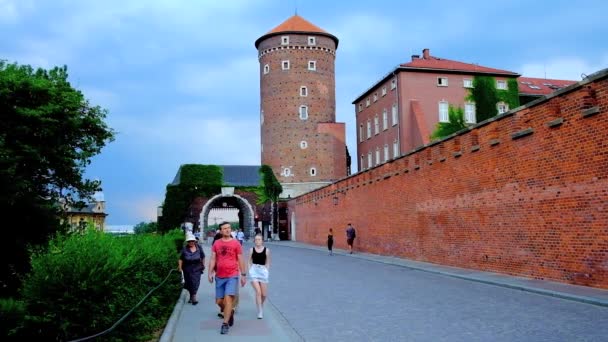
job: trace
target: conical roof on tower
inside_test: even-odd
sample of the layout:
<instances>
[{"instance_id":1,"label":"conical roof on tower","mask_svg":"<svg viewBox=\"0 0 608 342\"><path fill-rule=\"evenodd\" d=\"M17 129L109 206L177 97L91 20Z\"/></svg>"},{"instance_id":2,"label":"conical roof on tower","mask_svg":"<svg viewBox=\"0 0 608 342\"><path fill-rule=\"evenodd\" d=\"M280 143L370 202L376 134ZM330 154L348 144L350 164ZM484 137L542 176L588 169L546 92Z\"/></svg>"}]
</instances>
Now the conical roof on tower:
<instances>
[{"instance_id":1,"label":"conical roof on tower","mask_svg":"<svg viewBox=\"0 0 608 342\"><path fill-rule=\"evenodd\" d=\"M326 36L334 40L337 49L338 43L338 38L317 26L308 21L302 17L296 14L286 20L282 23L271 30L267 33L256 40L255 45L257 49L260 42L265 39L274 36L289 33L299 33L301 34L312 33L321 35Z\"/></svg>"}]
</instances>

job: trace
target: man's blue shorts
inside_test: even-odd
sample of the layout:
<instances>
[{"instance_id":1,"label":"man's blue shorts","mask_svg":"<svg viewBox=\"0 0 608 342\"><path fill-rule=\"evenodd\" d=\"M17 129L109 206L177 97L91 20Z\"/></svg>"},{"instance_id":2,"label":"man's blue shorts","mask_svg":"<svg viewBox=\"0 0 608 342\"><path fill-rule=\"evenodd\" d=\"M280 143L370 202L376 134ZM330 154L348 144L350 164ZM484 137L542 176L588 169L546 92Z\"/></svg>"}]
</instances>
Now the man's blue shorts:
<instances>
[{"instance_id":1,"label":"man's blue shorts","mask_svg":"<svg viewBox=\"0 0 608 342\"><path fill-rule=\"evenodd\" d=\"M237 293L239 278L238 276L234 277L224 278L215 277L216 299L224 298L226 294L227 295L235 296Z\"/></svg>"}]
</instances>

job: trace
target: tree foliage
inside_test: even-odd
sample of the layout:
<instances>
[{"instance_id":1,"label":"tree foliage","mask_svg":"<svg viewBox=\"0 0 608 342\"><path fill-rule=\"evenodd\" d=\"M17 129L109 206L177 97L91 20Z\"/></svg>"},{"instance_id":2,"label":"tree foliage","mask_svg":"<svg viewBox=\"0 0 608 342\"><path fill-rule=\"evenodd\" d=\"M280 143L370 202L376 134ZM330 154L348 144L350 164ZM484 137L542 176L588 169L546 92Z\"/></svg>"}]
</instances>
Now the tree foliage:
<instances>
[{"instance_id":1,"label":"tree foliage","mask_svg":"<svg viewBox=\"0 0 608 342\"><path fill-rule=\"evenodd\" d=\"M467 127L464 118L464 110L460 107L455 107L450 105L448 110L449 122L441 122L437 123L436 129L431 135L431 140L440 139L450 135L463 129Z\"/></svg>"},{"instance_id":2,"label":"tree foliage","mask_svg":"<svg viewBox=\"0 0 608 342\"><path fill-rule=\"evenodd\" d=\"M0 60L0 204L4 222L18 222L3 232L5 241L9 241L6 261L0 271L0 292L13 292L18 284L19 275L28 269L29 259L26 244L42 244L59 229L58 215L62 212L57 203L64 201L73 205L89 198L100 186L100 182L83 178L85 169L106 144L113 140L114 132L103 122L108 112L98 106L92 106L80 91L72 87L68 80L67 67L56 67L50 70L36 69L26 65L10 64Z\"/></svg>"},{"instance_id":3,"label":"tree foliage","mask_svg":"<svg viewBox=\"0 0 608 342\"><path fill-rule=\"evenodd\" d=\"M142 221L134 226L134 232L135 234L139 234L152 233L158 231L158 226L157 222L144 222Z\"/></svg>"},{"instance_id":4,"label":"tree foliage","mask_svg":"<svg viewBox=\"0 0 608 342\"><path fill-rule=\"evenodd\" d=\"M269 201L271 202L271 220L274 232L276 232L278 228L278 221L277 204L279 197L283 190L282 186L276 177L271 167L267 165L262 165L259 170L261 176L261 182L260 186L256 192L258 196L258 204L263 204Z\"/></svg>"}]
</instances>

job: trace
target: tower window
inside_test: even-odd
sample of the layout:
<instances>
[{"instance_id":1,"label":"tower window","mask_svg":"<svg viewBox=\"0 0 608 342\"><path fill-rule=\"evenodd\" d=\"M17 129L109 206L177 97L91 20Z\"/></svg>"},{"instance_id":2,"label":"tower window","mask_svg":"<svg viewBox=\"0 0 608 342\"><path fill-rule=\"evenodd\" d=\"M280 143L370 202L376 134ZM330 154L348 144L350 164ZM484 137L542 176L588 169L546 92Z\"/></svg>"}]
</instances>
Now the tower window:
<instances>
[{"instance_id":1,"label":"tower window","mask_svg":"<svg viewBox=\"0 0 608 342\"><path fill-rule=\"evenodd\" d=\"M312 45L312 46L316 45L316 37L309 36L308 39L308 45Z\"/></svg>"},{"instance_id":2,"label":"tower window","mask_svg":"<svg viewBox=\"0 0 608 342\"><path fill-rule=\"evenodd\" d=\"M262 110L260 114L260 121L262 125L264 122L264 111Z\"/></svg>"},{"instance_id":3,"label":"tower window","mask_svg":"<svg viewBox=\"0 0 608 342\"><path fill-rule=\"evenodd\" d=\"M281 45L288 45L289 43L289 36L282 36L281 39Z\"/></svg>"},{"instance_id":4,"label":"tower window","mask_svg":"<svg viewBox=\"0 0 608 342\"><path fill-rule=\"evenodd\" d=\"M373 102L377 102L378 98L378 94L376 93L374 93L373 98Z\"/></svg>"},{"instance_id":5,"label":"tower window","mask_svg":"<svg viewBox=\"0 0 608 342\"><path fill-rule=\"evenodd\" d=\"M291 176L291 169L288 167L287 167L283 168L283 170L282 175L287 177L290 176Z\"/></svg>"},{"instance_id":6,"label":"tower window","mask_svg":"<svg viewBox=\"0 0 608 342\"><path fill-rule=\"evenodd\" d=\"M312 167L310 169L310 174L311 176L315 176L317 175L317 171L316 168Z\"/></svg>"},{"instance_id":7,"label":"tower window","mask_svg":"<svg viewBox=\"0 0 608 342\"><path fill-rule=\"evenodd\" d=\"M307 96L307 87L305 86L301 86L300 89L300 96L305 97Z\"/></svg>"},{"instance_id":8,"label":"tower window","mask_svg":"<svg viewBox=\"0 0 608 342\"><path fill-rule=\"evenodd\" d=\"M264 67L263 72L264 74L268 74L270 70L269 64L265 64Z\"/></svg>"},{"instance_id":9,"label":"tower window","mask_svg":"<svg viewBox=\"0 0 608 342\"><path fill-rule=\"evenodd\" d=\"M309 61L308 64L308 70L315 71L316 69L316 61Z\"/></svg>"},{"instance_id":10,"label":"tower window","mask_svg":"<svg viewBox=\"0 0 608 342\"><path fill-rule=\"evenodd\" d=\"M382 96L385 96L387 94L387 90L385 85L383 88L382 86L382 93L381 91Z\"/></svg>"},{"instance_id":11,"label":"tower window","mask_svg":"<svg viewBox=\"0 0 608 342\"><path fill-rule=\"evenodd\" d=\"M299 109L299 116L301 120L306 120L308 117L308 107L304 105L301 105Z\"/></svg>"},{"instance_id":12,"label":"tower window","mask_svg":"<svg viewBox=\"0 0 608 342\"><path fill-rule=\"evenodd\" d=\"M300 144L300 148L302 149L306 149L307 147L308 146L306 141L301 141Z\"/></svg>"},{"instance_id":13,"label":"tower window","mask_svg":"<svg viewBox=\"0 0 608 342\"><path fill-rule=\"evenodd\" d=\"M290 68L290 64L289 60L285 60L283 61L282 62L282 70L289 70Z\"/></svg>"}]
</instances>

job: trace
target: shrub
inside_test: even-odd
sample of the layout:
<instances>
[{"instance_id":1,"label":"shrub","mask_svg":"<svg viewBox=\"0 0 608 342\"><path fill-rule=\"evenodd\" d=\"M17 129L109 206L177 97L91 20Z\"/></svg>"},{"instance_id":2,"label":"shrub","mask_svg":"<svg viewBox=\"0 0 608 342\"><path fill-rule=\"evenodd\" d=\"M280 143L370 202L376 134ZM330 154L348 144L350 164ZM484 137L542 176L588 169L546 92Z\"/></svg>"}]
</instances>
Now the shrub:
<instances>
[{"instance_id":1,"label":"shrub","mask_svg":"<svg viewBox=\"0 0 608 342\"><path fill-rule=\"evenodd\" d=\"M27 315L23 325L16 333L20 336L36 337L44 339L67 340L94 335L107 329L132 308L152 289L163 281L171 269L175 269L178 257L175 247L176 240L183 241L183 234L177 230L164 235L150 234L138 234L126 236L115 236L88 229L83 235L59 236L51 241L47 252L34 253L31 274L26 278L22 293L27 305ZM104 338L116 341L128 340L132 341L149 339L154 331L164 327L180 291L179 277L174 275L112 332Z\"/></svg>"}]
</instances>

